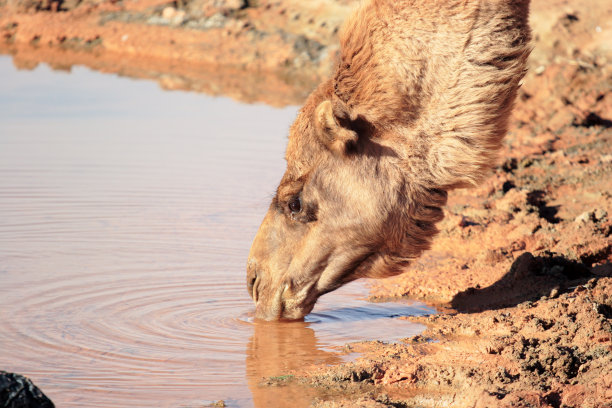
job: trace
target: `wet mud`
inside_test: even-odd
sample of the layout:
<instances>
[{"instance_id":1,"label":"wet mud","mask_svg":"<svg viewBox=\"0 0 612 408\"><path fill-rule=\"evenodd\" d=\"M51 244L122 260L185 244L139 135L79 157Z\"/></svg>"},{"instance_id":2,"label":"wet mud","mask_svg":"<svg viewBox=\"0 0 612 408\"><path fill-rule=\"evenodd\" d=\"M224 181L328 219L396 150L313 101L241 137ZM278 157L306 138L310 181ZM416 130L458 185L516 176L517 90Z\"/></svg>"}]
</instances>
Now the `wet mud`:
<instances>
[{"instance_id":1,"label":"wet mud","mask_svg":"<svg viewBox=\"0 0 612 408\"><path fill-rule=\"evenodd\" d=\"M358 361L330 366L323 362L315 367L286 366L282 376L261 374L261 381L253 386L271 390L269 396L306 385L316 395L303 402L319 407L612 407L612 67L612 5L608 0L534 1L532 6L534 49L498 166L482 187L452 192L433 248L398 277L372 283L371 300L405 297L422 300L439 308L441 314L409 319L429 327L423 334L396 344L369 342L348 345L351 351L364 353ZM329 72L336 51L336 29L355 2L261 2L200 2L121 2L79 3L73 7L60 3L3 4L0 18L1 52L14 54L16 63L28 66L43 61L59 64L84 64L96 69L155 79L169 89L180 88L228 94L238 99L278 104L298 103L315 83ZM215 79L193 80L199 67L208 67ZM226 66L228 76L213 67ZM268 79L252 80L256 74ZM119 69L116 60L126 61ZM61 45L75 38L71 46Z\"/></svg>"}]
</instances>

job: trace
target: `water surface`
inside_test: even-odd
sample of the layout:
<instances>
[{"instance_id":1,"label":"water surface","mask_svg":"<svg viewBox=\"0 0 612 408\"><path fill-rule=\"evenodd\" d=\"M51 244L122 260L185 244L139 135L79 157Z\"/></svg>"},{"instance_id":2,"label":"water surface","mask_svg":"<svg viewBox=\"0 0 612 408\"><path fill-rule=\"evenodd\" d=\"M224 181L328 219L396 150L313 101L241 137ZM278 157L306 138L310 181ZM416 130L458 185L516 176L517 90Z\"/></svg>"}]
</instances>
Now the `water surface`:
<instances>
[{"instance_id":1,"label":"water surface","mask_svg":"<svg viewBox=\"0 0 612 408\"><path fill-rule=\"evenodd\" d=\"M251 242L282 172L287 130L297 111L295 107L277 109L192 93L162 91L154 83L95 73L83 68L57 73L42 65L31 71L16 71L8 56L0 56L0 331L0 368L30 376L59 407L197 407L221 399L233 407L308 406L311 391L260 388L261 379L315 363L337 364L347 357L340 351L345 343L373 339L392 341L419 333L422 327L392 317L432 312L422 305L410 303L368 304L365 283L355 283L323 297L305 323L266 324L253 322L253 306L245 287L245 262Z\"/></svg>"}]
</instances>

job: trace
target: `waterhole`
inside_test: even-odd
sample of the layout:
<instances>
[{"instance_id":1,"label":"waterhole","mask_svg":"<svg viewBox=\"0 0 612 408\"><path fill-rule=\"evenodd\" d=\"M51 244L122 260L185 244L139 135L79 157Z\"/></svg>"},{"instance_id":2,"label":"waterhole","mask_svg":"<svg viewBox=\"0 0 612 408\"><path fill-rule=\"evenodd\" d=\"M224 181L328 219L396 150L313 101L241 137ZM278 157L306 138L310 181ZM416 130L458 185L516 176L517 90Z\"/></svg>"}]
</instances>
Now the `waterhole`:
<instances>
[{"instance_id":1,"label":"waterhole","mask_svg":"<svg viewBox=\"0 0 612 408\"><path fill-rule=\"evenodd\" d=\"M345 343L375 339L393 341L419 333L422 327L393 317L428 313L432 311L417 303L367 303L367 285L359 281L323 297L311 315L302 323L258 323L253 320L253 305L245 287L245 262L249 247L285 165L283 158L287 130L298 109L248 105L195 93L162 91L154 83L101 74L77 67L68 72L56 72L43 65L29 71L17 71L8 56L0 56L0 251L0 368L30 376L59 407L197 407L222 399L230 407L308 406L312 390L261 387L262 377L279 376L314 363L335 364L349 358L342 350Z\"/></svg>"}]
</instances>

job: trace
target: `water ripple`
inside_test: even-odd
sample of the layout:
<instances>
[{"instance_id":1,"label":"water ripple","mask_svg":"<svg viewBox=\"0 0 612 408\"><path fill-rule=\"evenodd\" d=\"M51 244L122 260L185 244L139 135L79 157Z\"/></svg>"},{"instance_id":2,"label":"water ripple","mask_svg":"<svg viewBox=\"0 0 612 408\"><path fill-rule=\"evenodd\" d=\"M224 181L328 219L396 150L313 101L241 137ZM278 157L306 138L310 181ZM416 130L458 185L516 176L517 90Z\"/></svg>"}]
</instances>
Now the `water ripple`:
<instances>
[{"instance_id":1,"label":"water ripple","mask_svg":"<svg viewBox=\"0 0 612 408\"><path fill-rule=\"evenodd\" d=\"M375 339L395 341L421 331L421 327L393 317L432 312L418 304L370 304L365 299L367 288L359 282L324 296L305 322L265 323L253 321L253 306L244 286L244 265L251 242L284 166L283 155L286 131L297 109L275 110L267 107L240 105L228 100L183 93L165 93L150 85L75 69L71 75L57 75L43 67L26 73L16 72L7 58L0 57L0 73L14 94L0 93L0 103L10 104L17 95L31 101L27 117L0 116L0 368L28 375L61 407L197 407L222 398L232 407L268 407L277 397L294 407L309 406L308 390L273 390L258 387L262 377L282 374L314 364L336 364L344 359L339 350L347 342ZM93 100L122 101L120 117L37 116L61 88L62 98L80 100L85 92Z\"/></svg>"}]
</instances>

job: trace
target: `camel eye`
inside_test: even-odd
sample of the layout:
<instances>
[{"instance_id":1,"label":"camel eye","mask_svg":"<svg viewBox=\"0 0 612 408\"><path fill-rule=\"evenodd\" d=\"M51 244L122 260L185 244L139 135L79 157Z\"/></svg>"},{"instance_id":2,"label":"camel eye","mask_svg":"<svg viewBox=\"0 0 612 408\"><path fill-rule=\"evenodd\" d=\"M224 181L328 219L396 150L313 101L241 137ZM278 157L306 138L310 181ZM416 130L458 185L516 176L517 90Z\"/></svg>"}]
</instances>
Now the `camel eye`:
<instances>
[{"instance_id":1,"label":"camel eye","mask_svg":"<svg viewBox=\"0 0 612 408\"><path fill-rule=\"evenodd\" d=\"M301 201L299 197L299 196L291 199L291 201L289 201L288 206L290 210L293 214L299 213L300 212L302 208L301 205Z\"/></svg>"}]
</instances>

